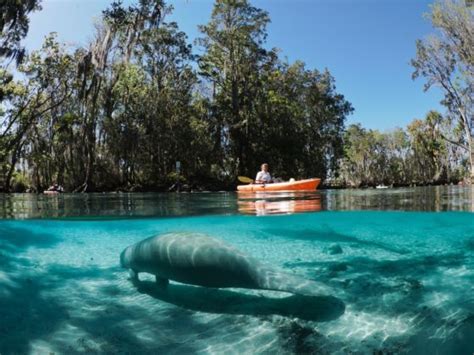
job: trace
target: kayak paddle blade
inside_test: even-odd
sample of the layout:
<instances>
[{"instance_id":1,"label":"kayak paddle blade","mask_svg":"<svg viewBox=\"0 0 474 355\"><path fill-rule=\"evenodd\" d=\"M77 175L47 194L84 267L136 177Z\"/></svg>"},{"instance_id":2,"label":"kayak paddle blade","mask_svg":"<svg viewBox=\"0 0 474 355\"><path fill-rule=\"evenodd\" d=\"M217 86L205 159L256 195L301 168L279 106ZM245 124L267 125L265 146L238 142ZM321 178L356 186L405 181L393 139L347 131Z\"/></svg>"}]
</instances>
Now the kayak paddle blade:
<instances>
[{"instance_id":1,"label":"kayak paddle blade","mask_svg":"<svg viewBox=\"0 0 474 355\"><path fill-rule=\"evenodd\" d=\"M243 183L253 183L253 179L252 179L248 177L242 176L238 176L238 180Z\"/></svg>"}]
</instances>

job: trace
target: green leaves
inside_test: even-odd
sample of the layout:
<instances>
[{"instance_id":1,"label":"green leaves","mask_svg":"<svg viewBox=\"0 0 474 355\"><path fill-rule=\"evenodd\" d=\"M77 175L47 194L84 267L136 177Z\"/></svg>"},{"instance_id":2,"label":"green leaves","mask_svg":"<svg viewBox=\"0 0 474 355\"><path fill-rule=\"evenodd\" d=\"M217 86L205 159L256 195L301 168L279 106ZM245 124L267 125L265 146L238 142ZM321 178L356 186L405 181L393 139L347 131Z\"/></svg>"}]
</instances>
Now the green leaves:
<instances>
[{"instance_id":1,"label":"green leaves","mask_svg":"<svg viewBox=\"0 0 474 355\"><path fill-rule=\"evenodd\" d=\"M310 69L302 62L289 63L280 59L278 49L265 49L266 27L270 20L266 11L253 7L247 0L217 0L209 24L200 26L202 37L197 41L202 50L199 57L195 56L185 34L176 23L165 20L172 8L157 0L140 0L134 5L124 6L122 2L113 2L98 24L94 38L88 46L73 51L57 41L55 33L48 36L41 49L30 54L18 69L23 75L21 81L15 81L5 72L0 72L1 94L8 102L4 113L6 130L0 143L4 158L8 157L1 170L12 179L15 166L20 159L27 161L32 179L28 180L38 192L56 180L70 191L82 191L120 189L162 189L177 179L193 184L229 187L234 185L237 174L253 176L261 161L268 161L276 175L284 178L317 176L322 177L334 172L343 151L342 140L344 121L353 108L336 90L335 81L329 72ZM175 172L175 161L183 163L179 177Z\"/></svg>"},{"instance_id":2,"label":"green leaves","mask_svg":"<svg viewBox=\"0 0 474 355\"><path fill-rule=\"evenodd\" d=\"M399 128L389 132L381 132L374 130L367 130L358 125L350 125L346 130L344 139L345 155L344 159L340 162L341 176L345 184L356 186L374 186L379 184L394 185L401 185L456 182L463 178L464 163L461 157L462 149L448 141L456 141L456 133L449 120L445 118L436 111L429 111L424 120L414 120L407 126L406 130Z\"/></svg>"},{"instance_id":3,"label":"green leaves","mask_svg":"<svg viewBox=\"0 0 474 355\"><path fill-rule=\"evenodd\" d=\"M0 57L11 58L15 60L19 65L23 60L26 53L25 49L21 45L21 41L27 34L29 27L29 22L28 15L29 13L40 9L40 0L23 0L21 1L5 0L0 3Z\"/></svg>"},{"instance_id":4,"label":"green leaves","mask_svg":"<svg viewBox=\"0 0 474 355\"><path fill-rule=\"evenodd\" d=\"M463 131L463 135L459 136L456 143L465 147L470 161L471 171L471 178L474 178L474 150L471 143L474 133L474 104L473 100L474 78L474 21L473 12L461 1L446 0L435 2L431 8L431 12L427 15L437 32L425 39L416 41L416 57L410 62L414 68L413 79L420 77L426 78L424 89L428 90L434 86L440 87L444 95L442 103L448 111L447 117L455 117Z\"/></svg>"}]
</instances>

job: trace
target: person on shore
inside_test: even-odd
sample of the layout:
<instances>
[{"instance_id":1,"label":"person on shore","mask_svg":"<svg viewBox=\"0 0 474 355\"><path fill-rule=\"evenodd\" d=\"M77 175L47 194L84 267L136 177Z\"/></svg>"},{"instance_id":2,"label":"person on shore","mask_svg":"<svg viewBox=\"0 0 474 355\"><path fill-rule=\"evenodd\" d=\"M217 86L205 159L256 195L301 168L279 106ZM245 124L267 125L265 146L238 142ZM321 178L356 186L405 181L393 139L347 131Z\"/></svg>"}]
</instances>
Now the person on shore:
<instances>
[{"instance_id":1,"label":"person on shore","mask_svg":"<svg viewBox=\"0 0 474 355\"><path fill-rule=\"evenodd\" d=\"M273 180L270 173L269 172L269 166L267 163L263 163L261 166L261 171L258 172L256 177L255 182L257 184L266 184L271 183L274 181Z\"/></svg>"}]
</instances>

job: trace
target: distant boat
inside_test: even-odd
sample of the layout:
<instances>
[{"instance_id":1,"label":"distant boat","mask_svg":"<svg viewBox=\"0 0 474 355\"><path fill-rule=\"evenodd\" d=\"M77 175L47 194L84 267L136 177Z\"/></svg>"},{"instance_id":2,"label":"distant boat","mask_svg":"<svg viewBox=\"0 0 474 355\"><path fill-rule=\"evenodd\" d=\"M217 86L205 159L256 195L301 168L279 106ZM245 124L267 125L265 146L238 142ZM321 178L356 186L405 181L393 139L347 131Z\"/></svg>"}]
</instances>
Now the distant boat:
<instances>
[{"instance_id":1,"label":"distant boat","mask_svg":"<svg viewBox=\"0 0 474 355\"><path fill-rule=\"evenodd\" d=\"M385 185L378 185L377 184L376 189L386 189L389 187Z\"/></svg>"}]
</instances>

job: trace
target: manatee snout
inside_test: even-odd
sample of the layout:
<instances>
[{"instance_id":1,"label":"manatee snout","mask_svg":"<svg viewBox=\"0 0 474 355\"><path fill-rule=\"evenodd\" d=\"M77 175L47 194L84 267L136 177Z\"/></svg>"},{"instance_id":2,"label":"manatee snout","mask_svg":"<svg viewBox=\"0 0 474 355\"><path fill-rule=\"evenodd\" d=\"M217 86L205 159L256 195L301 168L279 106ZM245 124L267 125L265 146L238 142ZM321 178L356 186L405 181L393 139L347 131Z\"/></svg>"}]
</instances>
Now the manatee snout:
<instances>
[{"instance_id":1,"label":"manatee snout","mask_svg":"<svg viewBox=\"0 0 474 355\"><path fill-rule=\"evenodd\" d=\"M128 255L127 255L130 248L131 247L128 247L122 251L120 255L120 264L122 268L130 268L130 259Z\"/></svg>"}]
</instances>

